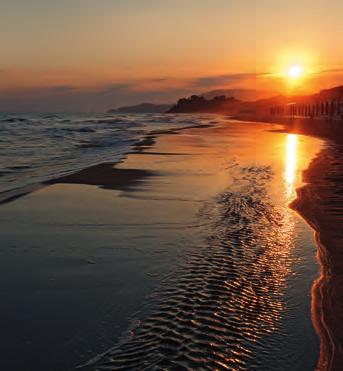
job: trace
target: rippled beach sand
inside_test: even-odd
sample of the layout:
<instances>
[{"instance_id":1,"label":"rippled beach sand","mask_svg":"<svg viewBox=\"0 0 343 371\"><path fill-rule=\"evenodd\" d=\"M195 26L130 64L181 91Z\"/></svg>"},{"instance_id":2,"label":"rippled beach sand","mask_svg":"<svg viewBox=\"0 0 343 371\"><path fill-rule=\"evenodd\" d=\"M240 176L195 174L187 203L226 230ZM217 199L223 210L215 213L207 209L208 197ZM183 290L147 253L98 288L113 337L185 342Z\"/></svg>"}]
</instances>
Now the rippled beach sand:
<instances>
[{"instance_id":1,"label":"rippled beach sand","mask_svg":"<svg viewBox=\"0 0 343 371\"><path fill-rule=\"evenodd\" d=\"M36 192L1 206L0 211L2 234L5 248L1 250L2 289L8 290L8 299L1 312L7 323L3 335L7 339L1 364L9 371L21 369L29 363L36 370L62 370L89 362L80 369L103 370L132 369L227 369L314 370L319 356L319 342L312 324L311 311L311 287L319 272L315 257L316 248L311 229L288 205L295 197L295 190L301 183L301 173L322 147L319 140L299 135L276 132L280 126L268 124L242 123L215 116L213 126L194 128L157 135L133 149L126 160L119 164L104 164L51 182Z\"/></svg>"}]
</instances>

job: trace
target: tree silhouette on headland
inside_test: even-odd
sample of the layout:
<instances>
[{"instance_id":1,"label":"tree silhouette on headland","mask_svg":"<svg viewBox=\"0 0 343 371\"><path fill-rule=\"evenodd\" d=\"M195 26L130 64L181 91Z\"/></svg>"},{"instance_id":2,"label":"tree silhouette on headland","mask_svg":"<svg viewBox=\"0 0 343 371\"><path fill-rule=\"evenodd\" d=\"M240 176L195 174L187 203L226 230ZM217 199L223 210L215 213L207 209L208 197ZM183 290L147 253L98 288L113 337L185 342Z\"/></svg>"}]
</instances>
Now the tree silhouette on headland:
<instances>
[{"instance_id":1,"label":"tree silhouette on headland","mask_svg":"<svg viewBox=\"0 0 343 371\"><path fill-rule=\"evenodd\" d=\"M171 113L181 113L204 112L219 112L224 110L236 103L241 102L233 97L217 96L212 99L208 100L202 96L193 95L188 98L183 98L178 101L177 104L172 107L168 112Z\"/></svg>"}]
</instances>

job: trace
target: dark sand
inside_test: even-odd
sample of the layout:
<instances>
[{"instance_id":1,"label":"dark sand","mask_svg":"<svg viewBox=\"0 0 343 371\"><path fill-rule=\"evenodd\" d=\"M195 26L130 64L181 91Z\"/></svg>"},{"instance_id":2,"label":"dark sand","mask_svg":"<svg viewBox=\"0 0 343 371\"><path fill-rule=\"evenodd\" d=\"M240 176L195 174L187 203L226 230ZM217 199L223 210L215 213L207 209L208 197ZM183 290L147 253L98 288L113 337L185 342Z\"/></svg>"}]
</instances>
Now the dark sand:
<instances>
[{"instance_id":1,"label":"dark sand","mask_svg":"<svg viewBox=\"0 0 343 371\"><path fill-rule=\"evenodd\" d=\"M147 178L157 174L149 170L137 169L120 169L116 168L114 163L104 163L87 168L76 173L53 180L45 183L45 185L62 184L75 184L94 185L106 189L121 190L125 190L127 191L138 186L140 182L144 181Z\"/></svg>"},{"instance_id":2,"label":"dark sand","mask_svg":"<svg viewBox=\"0 0 343 371\"><path fill-rule=\"evenodd\" d=\"M333 121L322 121L306 119L300 120L281 119L285 126L285 131L303 134L325 139L327 144L312 162L307 170L303 174L303 181L307 184L297 190L297 199L290 205L301 214L314 230L318 247L318 258L321 264L321 275L315 283L312 290L313 308L313 321L321 340L321 352L317 370L342 370L343 366L343 122Z\"/></svg>"},{"instance_id":3,"label":"dark sand","mask_svg":"<svg viewBox=\"0 0 343 371\"><path fill-rule=\"evenodd\" d=\"M312 136L324 139L327 146L317 155L303 175L303 180L306 184L297 190L297 198L290 206L296 210L314 229L318 248L318 256L321 266L321 275L313 285L312 294L312 302L313 321L321 340L321 351L317 369L323 371L330 370L341 371L343 367L343 121L325 121L306 119L266 118L255 118L259 121L280 123L284 125L284 131Z\"/></svg>"},{"instance_id":4,"label":"dark sand","mask_svg":"<svg viewBox=\"0 0 343 371\"><path fill-rule=\"evenodd\" d=\"M297 198L291 206L302 215L315 230L318 247L318 257L322 267L321 275L314 285L312 290L313 306L313 320L321 340L321 351L318 370L342 370L343 360L343 146L334 142L330 142L313 161L310 166L303 174L306 185L297 190Z\"/></svg>"}]
</instances>

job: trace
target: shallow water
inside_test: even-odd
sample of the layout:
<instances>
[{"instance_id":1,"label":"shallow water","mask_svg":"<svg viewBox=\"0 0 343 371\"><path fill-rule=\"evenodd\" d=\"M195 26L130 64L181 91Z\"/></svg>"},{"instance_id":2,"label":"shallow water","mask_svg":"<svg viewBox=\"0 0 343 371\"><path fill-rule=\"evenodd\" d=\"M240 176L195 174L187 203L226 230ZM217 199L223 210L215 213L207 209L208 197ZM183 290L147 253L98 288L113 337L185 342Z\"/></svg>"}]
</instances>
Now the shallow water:
<instances>
[{"instance_id":1,"label":"shallow water","mask_svg":"<svg viewBox=\"0 0 343 371\"><path fill-rule=\"evenodd\" d=\"M194 117L190 116L181 120L176 115L146 114L92 114L8 114L0 113L0 193L35 183L40 182L79 170L94 164L105 162L116 162L124 158L130 147L149 132L190 126L195 124ZM203 115L197 117L203 124L213 119Z\"/></svg>"},{"instance_id":2,"label":"shallow water","mask_svg":"<svg viewBox=\"0 0 343 371\"><path fill-rule=\"evenodd\" d=\"M271 132L278 126L235 123L227 119L215 117L222 125L206 129L190 129L177 135L160 136L156 145L140 153L130 155L120 168L148 169L156 173L155 177L147 179L134 189L119 192L87 186L57 185L41 190L0 208L1 232L3 240L1 272L3 291L11 281L12 293L7 293L8 300L1 313L7 321L7 330L1 342L6 343L7 354L0 358L9 370L20 370L23 364L32 364L39 353L40 363L34 370L60 370L70 368L109 349L106 355L86 369L161 369L314 370L319 352L319 343L311 322L311 286L318 273L312 231L288 206L300 181L300 174L321 146L317 140L290 134ZM11 312L19 304L28 317L21 318L21 327L30 329L20 343L15 335L20 328ZM35 273L25 275L25 288L8 267L15 260L24 269ZM30 352L10 366L15 352L30 348ZM14 236L14 231L20 228L22 234ZM22 301L23 292L30 297ZM48 299L53 303L53 308L46 304Z\"/></svg>"}]
</instances>

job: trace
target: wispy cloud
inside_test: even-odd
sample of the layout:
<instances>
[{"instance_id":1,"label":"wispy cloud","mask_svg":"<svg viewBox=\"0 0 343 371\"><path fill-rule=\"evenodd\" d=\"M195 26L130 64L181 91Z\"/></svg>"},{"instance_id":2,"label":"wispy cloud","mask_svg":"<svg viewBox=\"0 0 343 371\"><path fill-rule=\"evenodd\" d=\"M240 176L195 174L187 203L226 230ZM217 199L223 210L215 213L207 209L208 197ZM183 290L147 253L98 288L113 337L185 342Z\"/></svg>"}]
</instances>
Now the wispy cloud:
<instances>
[{"instance_id":1,"label":"wispy cloud","mask_svg":"<svg viewBox=\"0 0 343 371\"><path fill-rule=\"evenodd\" d=\"M212 88L217 86L228 85L239 82L249 79L255 78L257 74L253 73L237 73L235 74L229 74L213 76L207 76L196 78L198 79L193 80L192 85L196 87L206 88L208 87Z\"/></svg>"},{"instance_id":2,"label":"wispy cloud","mask_svg":"<svg viewBox=\"0 0 343 371\"><path fill-rule=\"evenodd\" d=\"M270 75L267 73L263 73L250 72L246 73L238 73L226 74L210 76L204 76L193 80L193 86L198 87L205 88L209 88L226 85L229 86L233 84L242 83L248 81L252 81L258 79L262 77L267 77Z\"/></svg>"},{"instance_id":3,"label":"wispy cloud","mask_svg":"<svg viewBox=\"0 0 343 371\"><path fill-rule=\"evenodd\" d=\"M0 92L0 111L7 111L12 112L16 111L27 112L92 112L105 111L109 109L124 105L129 105L143 102L164 103L174 103L178 98L190 94L191 90L180 88L160 88L144 90L136 90L141 82L131 82L127 83L116 83L105 86L98 87L82 88L76 86L44 87L32 89L25 89L8 92Z\"/></svg>"},{"instance_id":4,"label":"wispy cloud","mask_svg":"<svg viewBox=\"0 0 343 371\"><path fill-rule=\"evenodd\" d=\"M343 73L343 68L334 68L332 69L328 69L319 71L318 74L329 74L334 73L332 74L339 73L337 74Z\"/></svg>"},{"instance_id":5,"label":"wispy cloud","mask_svg":"<svg viewBox=\"0 0 343 371\"><path fill-rule=\"evenodd\" d=\"M62 93L74 91L77 88L74 86L70 86L66 85L64 86L55 86L47 88L50 92Z\"/></svg>"},{"instance_id":6,"label":"wispy cloud","mask_svg":"<svg viewBox=\"0 0 343 371\"><path fill-rule=\"evenodd\" d=\"M257 83L263 89L269 90L279 84L276 80L282 78L268 73L260 73L248 72L202 76L190 78L185 78L169 76L159 76L150 78L132 79L125 81L115 81L104 84L86 86L70 83L66 83L59 85L55 83L43 86L20 88L8 90L4 89L0 90L0 111L103 111L123 105L137 104L142 102L163 103L174 103L177 99L194 94L202 94L210 90L225 89L255 88ZM337 85L338 75L343 75L343 68L332 68L313 75L313 89Z\"/></svg>"},{"instance_id":7,"label":"wispy cloud","mask_svg":"<svg viewBox=\"0 0 343 371\"><path fill-rule=\"evenodd\" d=\"M57 111L105 111L109 109L123 105L137 104L142 102L163 103L171 103L176 102L179 98L187 96L191 94L199 94L216 88L225 86L229 88L232 85L239 85L248 79L255 79L255 74L241 73L243 74L233 74L213 76L202 76L195 78L184 78L164 76L142 79L134 79L127 81L114 82L97 86L83 87L71 84L65 84L58 86L45 86L30 88L25 88L8 91L4 90L0 91L0 111Z\"/></svg>"}]
</instances>

